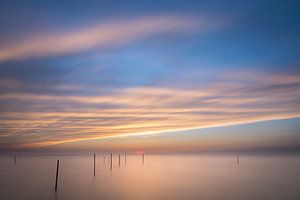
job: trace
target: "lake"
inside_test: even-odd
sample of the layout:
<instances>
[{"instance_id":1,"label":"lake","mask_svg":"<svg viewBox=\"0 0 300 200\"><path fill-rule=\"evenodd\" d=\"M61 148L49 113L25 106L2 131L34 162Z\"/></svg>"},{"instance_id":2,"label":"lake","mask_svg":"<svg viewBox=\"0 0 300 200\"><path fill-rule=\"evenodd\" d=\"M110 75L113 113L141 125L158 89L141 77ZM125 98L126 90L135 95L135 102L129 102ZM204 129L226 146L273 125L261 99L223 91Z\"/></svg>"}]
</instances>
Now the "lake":
<instances>
[{"instance_id":1,"label":"lake","mask_svg":"<svg viewBox=\"0 0 300 200\"><path fill-rule=\"evenodd\" d=\"M14 156L0 155L0 200L33 200L37 199L46 200L60 199L65 200L92 200L96 199L107 200L152 200L156 199L167 200L190 200L199 199L206 200L229 199L249 199L274 200L279 199L300 200L300 156L261 156L241 155L239 166L235 155L145 155L145 161L143 165L141 155L127 155L126 164L124 155L121 155L120 166L118 154L113 154L113 166L110 170L109 155L97 154L96 159L96 177L94 174L93 155L18 155L16 165L14 161ZM60 160L58 187L57 193L54 191L56 164L56 159ZM105 155L105 163L103 158Z\"/></svg>"}]
</instances>

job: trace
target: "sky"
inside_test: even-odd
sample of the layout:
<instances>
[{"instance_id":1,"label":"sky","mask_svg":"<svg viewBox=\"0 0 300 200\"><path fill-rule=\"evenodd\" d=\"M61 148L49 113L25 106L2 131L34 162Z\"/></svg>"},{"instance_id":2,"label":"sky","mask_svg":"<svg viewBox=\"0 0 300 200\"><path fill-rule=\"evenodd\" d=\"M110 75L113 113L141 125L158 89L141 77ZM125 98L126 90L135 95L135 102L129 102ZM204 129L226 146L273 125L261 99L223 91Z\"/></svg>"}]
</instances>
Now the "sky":
<instances>
[{"instance_id":1,"label":"sky","mask_svg":"<svg viewBox=\"0 0 300 200\"><path fill-rule=\"evenodd\" d=\"M300 150L300 16L300 3L296 1L265 0L243 1L231 0L227 1L217 0L208 1L194 0L125 1L119 0L85 1L78 0L70 1L42 1L27 0L21 1L5 1L1 2L0 13L0 151L26 151L30 150L53 151L137 151L162 152L240 151L279 150L289 151Z\"/></svg>"}]
</instances>

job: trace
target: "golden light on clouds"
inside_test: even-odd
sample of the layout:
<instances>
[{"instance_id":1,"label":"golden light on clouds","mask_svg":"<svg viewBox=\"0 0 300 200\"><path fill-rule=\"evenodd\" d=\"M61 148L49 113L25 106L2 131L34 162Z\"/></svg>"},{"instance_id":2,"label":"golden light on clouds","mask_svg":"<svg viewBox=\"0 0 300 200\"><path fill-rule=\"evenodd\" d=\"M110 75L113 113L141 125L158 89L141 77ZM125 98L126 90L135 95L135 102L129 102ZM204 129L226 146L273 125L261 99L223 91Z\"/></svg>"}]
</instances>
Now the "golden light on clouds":
<instances>
[{"instance_id":1,"label":"golden light on clouds","mask_svg":"<svg viewBox=\"0 0 300 200\"><path fill-rule=\"evenodd\" d=\"M27 93L7 93L0 96L1 101L7 101L9 109L2 111L0 123L2 131L8 134L1 134L1 143L7 147L26 148L33 148L87 140L148 135L181 130L239 124L267 120L291 118L300 116L299 102L300 98L300 77L296 74L267 74L255 72L245 72L233 79L229 75L223 74L220 81L203 86L183 89L162 87L141 87L118 89L106 94L85 96L63 95L50 95ZM248 81L248 76L256 76L255 81ZM13 108L26 105L22 111Z\"/></svg>"}]
</instances>

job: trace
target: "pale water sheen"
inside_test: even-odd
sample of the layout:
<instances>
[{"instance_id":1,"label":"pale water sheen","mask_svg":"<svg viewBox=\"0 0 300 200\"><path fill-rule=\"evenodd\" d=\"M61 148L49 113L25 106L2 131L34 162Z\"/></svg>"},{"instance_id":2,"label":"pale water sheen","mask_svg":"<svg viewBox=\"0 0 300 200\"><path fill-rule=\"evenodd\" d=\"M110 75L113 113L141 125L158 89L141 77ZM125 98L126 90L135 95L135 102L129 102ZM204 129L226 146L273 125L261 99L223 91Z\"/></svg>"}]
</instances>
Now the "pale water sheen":
<instances>
[{"instance_id":1,"label":"pale water sheen","mask_svg":"<svg viewBox=\"0 0 300 200\"><path fill-rule=\"evenodd\" d=\"M14 165L14 157L0 156L0 200L33 200L37 199L46 200L58 199L69 200L92 200L97 199L107 200L116 199L129 200L133 199L142 200L158 199L165 200L176 200L201 199L205 200L224 199L253 199L272 200L281 199L300 200L300 157L294 156L240 156L240 165L237 165L235 156L174 155L146 155L144 166L139 155L127 155L127 164L125 165L123 155L121 159L121 167L118 166L118 156L114 154L113 170L110 169L107 157L104 165L103 160L103 155L98 154L96 164L96 177L93 176L93 155L78 155L66 156L48 155L36 156L20 155ZM54 187L56 164L56 159L60 160L60 169L58 191L54 193Z\"/></svg>"}]
</instances>

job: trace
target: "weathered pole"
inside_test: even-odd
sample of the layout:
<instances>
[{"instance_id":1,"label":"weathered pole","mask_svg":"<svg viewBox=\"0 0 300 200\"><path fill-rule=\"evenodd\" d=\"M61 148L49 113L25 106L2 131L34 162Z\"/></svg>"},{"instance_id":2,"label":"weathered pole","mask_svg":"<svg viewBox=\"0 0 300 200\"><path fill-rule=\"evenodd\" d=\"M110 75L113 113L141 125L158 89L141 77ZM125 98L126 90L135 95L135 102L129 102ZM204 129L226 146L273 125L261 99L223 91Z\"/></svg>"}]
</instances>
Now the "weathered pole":
<instances>
[{"instance_id":1,"label":"weathered pole","mask_svg":"<svg viewBox=\"0 0 300 200\"><path fill-rule=\"evenodd\" d=\"M144 152L142 155L142 164L144 164Z\"/></svg>"},{"instance_id":2,"label":"weathered pole","mask_svg":"<svg viewBox=\"0 0 300 200\"><path fill-rule=\"evenodd\" d=\"M112 169L112 163L113 165L112 158L112 152L110 155L110 169Z\"/></svg>"},{"instance_id":3,"label":"weathered pole","mask_svg":"<svg viewBox=\"0 0 300 200\"><path fill-rule=\"evenodd\" d=\"M94 177L96 173L95 166L96 168L96 154L94 154Z\"/></svg>"},{"instance_id":4,"label":"weathered pole","mask_svg":"<svg viewBox=\"0 0 300 200\"><path fill-rule=\"evenodd\" d=\"M125 154L125 166L126 164L127 159L126 156L126 152Z\"/></svg>"},{"instance_id":5,"label":"weathered pole","mask_svg":"<svg viewBox=\"0 0 300 200\"><path fill-rule=\"evenodd\" d=\"M57 164L56 175L55 187L55 191L57 191L58 182L59 168L59 160L57 160Z\"/></svg>"},{"instance_id":6,"label":"weathered pole","mask_svg":"<svg viewBox=\"0 0 300 200\"><path fill-rule=\"evenodd\" d=\"M120 153L119 156L119 162L118 163L120 168L120 159L121 161L120 157Z\"/></svg>"}]
</instances>

